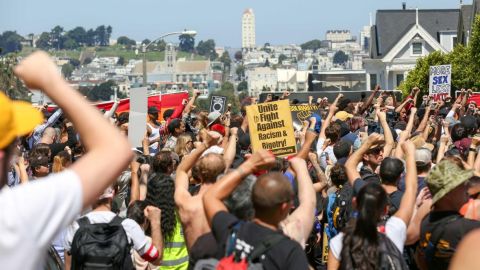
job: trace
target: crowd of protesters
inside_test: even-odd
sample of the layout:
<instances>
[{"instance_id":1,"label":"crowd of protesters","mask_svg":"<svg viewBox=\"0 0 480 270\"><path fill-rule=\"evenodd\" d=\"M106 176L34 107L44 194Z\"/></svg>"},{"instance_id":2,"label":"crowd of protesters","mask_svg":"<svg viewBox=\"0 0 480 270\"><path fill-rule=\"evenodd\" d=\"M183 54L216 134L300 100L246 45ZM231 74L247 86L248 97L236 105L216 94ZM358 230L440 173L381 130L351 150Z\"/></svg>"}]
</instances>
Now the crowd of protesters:
<instances>
[{"instance_id":1,"label":"crowd of protesters","mask_svg":"<svg viewBox=\"0 0 480 270\"><path fill-rule=\"evenodd\" d=\"M476 135L480 127L480 115L474 102L468 103L472 90L462 90L456 99L446 95L436 100L428 96L420 97L420 89L415 88L400 102L392 92L374 89L368 98L352 101L341 94L334 100L317 99L318 110L295 131L297 154L282 159L263 149L252 152L245 107L258 103L254 98L243 99L241 113L235 114L228 108L224 114L198 110L195 105L199 92L193 91L192 96L174 110L159 111L157 107L150 107L142 147L132 148L127 141L129 113L115 114L116 104L107 112L100 113L63 80L46 53L36 52L22 61L14 72L30 88L43 90L60 108L52 113L23 102L13 101L0 94L0 269L49 269L43 265L48 249L53 249L65 269L480 269L480 262L475 256L480 243L480 184L480 135ZM290 98L288 92L280 96L268 95L264 103ZM302 104L297 100L289 100L293 104ZM314 105L312 97L306 103Z\"/></svg>"}]
</instances>

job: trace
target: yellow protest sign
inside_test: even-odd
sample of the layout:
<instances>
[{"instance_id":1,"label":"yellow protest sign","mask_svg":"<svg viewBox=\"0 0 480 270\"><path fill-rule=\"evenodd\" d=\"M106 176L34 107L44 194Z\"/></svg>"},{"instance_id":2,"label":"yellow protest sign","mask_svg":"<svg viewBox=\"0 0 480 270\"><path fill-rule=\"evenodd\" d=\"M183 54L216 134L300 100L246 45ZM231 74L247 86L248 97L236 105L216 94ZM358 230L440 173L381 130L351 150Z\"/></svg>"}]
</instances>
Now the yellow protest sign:
<instances>
[{"instance_id":1,"label":"yellow protest sign","mask_svg":"<svg viewBox=\"0 0 480 270\"><path fill-rule=\"evenodd\" d=\"M296 144L289 102L288 100L280 100L282 101L271 102L247 106L246 111L248 120L250 137L252 146L254 152L261 149L271 150L276 156L288 156L296 153Z\"/></svg>"}]
</instances>

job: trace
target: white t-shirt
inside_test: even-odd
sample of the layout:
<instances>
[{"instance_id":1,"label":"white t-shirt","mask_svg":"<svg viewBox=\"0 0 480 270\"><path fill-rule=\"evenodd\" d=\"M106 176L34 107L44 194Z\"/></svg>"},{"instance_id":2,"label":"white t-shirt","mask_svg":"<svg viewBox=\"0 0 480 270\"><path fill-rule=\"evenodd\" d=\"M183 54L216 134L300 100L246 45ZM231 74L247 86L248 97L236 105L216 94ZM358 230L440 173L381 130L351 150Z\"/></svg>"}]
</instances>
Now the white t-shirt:
<instances>
[{"instance_id":1,"label":"white t-shirt","mask_svg":"<svg viewBox=\"0 0 480 270\"><path fill-rule=\"evenodd\" d=\"M403 220L397 217L393 216L393 217L389 218L385 226L385 233L387 237L391 240L400 251L402 254L406 238L406 233L407 227ZM343 245L343 239L344 233L340 233L330 240L329 247L334 257L339 261Z\"/></svg>"},{"instance_id":2,"label":"white t-shirt","mask_svg":"<svg viewBox=\"0 0 480 270\"><path fill-rule=\"evenodd\" d=\"M130 242L133 243L133 247L141 256L151 249L151 241L148 240L140 226L132 219L127 218L122 221L122 225L125 231ZM100 223L108 223L115 217L115 213L108 211L93 211L85 215L89 220L91 224ZM68 228L65 237L64 248L65 246L65 251L70 251L72 242L75 234L78 229L79 229L79 225L77 221L74 221Z\"/></svg>"},{"instance_id":3,"label":"white t-shirt","mask_svg":"<svg viewBox=\"0 0 480 270\"><path fill-rule=\"evenodd\" d=\"M51 175L43 179L33 181L28 184L16 186L12 188L4 187L0 192L0 269L41 269L46 251L55 236L59 233L61 229L69 225L80 212L82 205L82 186L78 176L73 170L66 170L60 173Z\"/></svg>"},{"instance_id":4,"label":"white t-shirt","mask_svg":"<svg viewBox=\"0 0 480 270\"><path fill-rule=\"evenodd\" d=\"M325 155L328 155L328 157L332 163L333 164L335 164L337 161L333 151L333 146L330 145L326 147L324 151L322 151L325 141L325 139L319 138L316 145L317 153L320 162L320 166L325 169L328 164L327 165L327 160Z\"/></svg>"}]
</instances>

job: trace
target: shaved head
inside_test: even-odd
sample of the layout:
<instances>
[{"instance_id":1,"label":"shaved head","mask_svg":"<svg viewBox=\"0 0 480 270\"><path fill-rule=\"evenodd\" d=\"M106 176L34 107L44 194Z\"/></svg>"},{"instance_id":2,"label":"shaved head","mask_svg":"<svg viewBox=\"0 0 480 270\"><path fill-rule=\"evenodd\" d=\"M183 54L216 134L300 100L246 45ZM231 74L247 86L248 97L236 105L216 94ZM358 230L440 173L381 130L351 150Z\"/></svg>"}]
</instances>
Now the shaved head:
<instances>
[{"instance_id":1,"label":"shaved head","mask_svg":"<svg viewBox=\"0 0 480 270\"><path fill-rule=\"evenodd\" d=\"M287 178L281 173L277 172L272 172L258 177L252 191L252 199L253 205L257 214L262 215L267 215L270 213L275 212L279 205L286 202L289 202L293 199L294 193L291 185Z\"/></svg>"},{"instance_id":2,"label":"shaved head","mask_svg":"<svg viewBox=\"0 0 480 270\"><path fill-rule=\"evenodd\" d=\"M42 136L47 137L53 138L56 134L56 133L55 129L51 127L47 127L44 131L42 135Z\"/></svg>"}]
</instances>

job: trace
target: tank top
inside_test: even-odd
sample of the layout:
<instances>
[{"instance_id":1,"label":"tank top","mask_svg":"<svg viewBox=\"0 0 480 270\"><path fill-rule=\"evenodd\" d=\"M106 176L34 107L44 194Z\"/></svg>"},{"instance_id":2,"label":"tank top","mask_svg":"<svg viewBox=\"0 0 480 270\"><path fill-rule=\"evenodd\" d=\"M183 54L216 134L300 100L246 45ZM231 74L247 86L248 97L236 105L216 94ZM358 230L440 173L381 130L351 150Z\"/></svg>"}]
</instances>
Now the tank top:
<instances>
[{"instance_id":1,"label":"tank top","mask_svg":"<svg viewBox=\"0 0 480 270\"><path fill-rule=\"evenodd\" d=\"M155 128L154 126L149 123L147 123L147 126L151 129L151 133L149 137L149 139L150 141L156 139L160 137L160 127ZM149 151L152 156L156 154L159 150L159 142L156 142L149 145Z\"/></svg>"}]
</instances>

